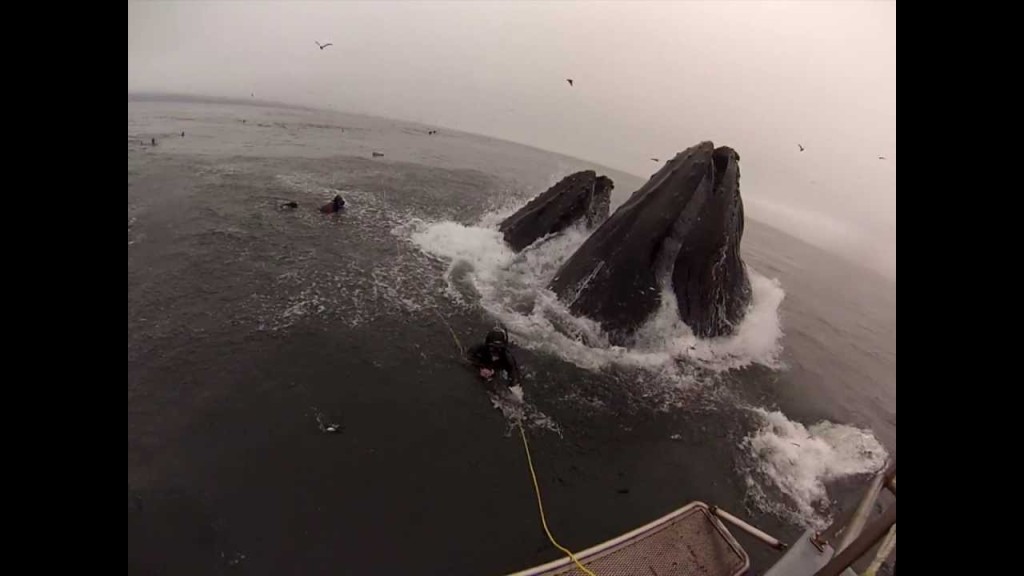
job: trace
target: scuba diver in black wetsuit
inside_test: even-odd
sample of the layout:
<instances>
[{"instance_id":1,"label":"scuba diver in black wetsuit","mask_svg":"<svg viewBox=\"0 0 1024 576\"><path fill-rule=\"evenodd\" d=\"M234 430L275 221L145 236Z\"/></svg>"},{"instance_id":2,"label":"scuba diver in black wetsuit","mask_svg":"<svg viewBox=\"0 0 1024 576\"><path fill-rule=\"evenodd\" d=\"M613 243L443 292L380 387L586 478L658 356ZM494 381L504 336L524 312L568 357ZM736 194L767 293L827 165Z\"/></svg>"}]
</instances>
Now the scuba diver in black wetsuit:
<instances>
[{"instance_id":1,"label":"scuba diver in black wetsuit","mask_svg":"<svg viewBox=\"0 0 1024 576\"><path fill-rule=\"evenodd\" d=\"M468 359L473 366L479 370L480 377L489 382L504 372L506 376L507 385L512 388L521 384L521 374L517 363L509 348L509 339L507 330L502 329L493 329L487 335L484 343L470 348L467 353Z\"/></svg>"}]
</instances>

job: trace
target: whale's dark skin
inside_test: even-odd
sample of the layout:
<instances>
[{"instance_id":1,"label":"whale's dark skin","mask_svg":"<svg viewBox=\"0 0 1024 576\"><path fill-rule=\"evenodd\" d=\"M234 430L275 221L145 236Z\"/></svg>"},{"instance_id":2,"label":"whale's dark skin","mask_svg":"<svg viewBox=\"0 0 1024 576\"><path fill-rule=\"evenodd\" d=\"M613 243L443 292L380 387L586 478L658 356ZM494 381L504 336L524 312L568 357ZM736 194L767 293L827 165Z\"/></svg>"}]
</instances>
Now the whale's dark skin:
<instances>
[{"instance_id":1,"label":"whale's dark skin","mask_svg":"<svg viewBox=\"0 0 1024 576\"><path fill-rule=\"evenodd\" d=\"M548 287L575 313L598 321L616 344L629 344L638 328L661 306L663 294L675 295L680 316L698 337L709 338L731 334L745 315L751 300L751 286L740 252L745 218L739 186L739 155L732 149L703 142L678 154L637 191L565 262Z\"/></svg>"},{"instance_id":2,"label":"whale's dark skin","mask_svg":"<svg viewBox=\"0 0 1024 576\"><path fill-rule=\"evenodd\" d=\"M587 228L594 229L609 217L611 191L614 187L612 180L603 176L599 176L593 171L583 171L568 176L502 222L499 228L507 244L518 253L543 237L560 232L580 221L585 221Z\"/></svg>"}]
</instances>

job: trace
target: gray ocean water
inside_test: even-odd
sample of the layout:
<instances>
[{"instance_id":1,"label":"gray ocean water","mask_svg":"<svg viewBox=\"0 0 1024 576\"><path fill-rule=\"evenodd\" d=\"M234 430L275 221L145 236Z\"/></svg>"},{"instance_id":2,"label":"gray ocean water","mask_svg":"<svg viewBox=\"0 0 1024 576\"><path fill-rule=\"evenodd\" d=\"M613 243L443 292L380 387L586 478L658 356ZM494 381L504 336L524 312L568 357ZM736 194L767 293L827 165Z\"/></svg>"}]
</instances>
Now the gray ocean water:
<instances>
[{"instance_id":1,"label":"gray ocean water","mask_svg":"<svg viewBox=\"0 0 1024 576\"><path fill-rule=\"evenodd\" d=\"M540 528L525 458L511 419L525 416L551 527L563 543L579 550L633 529L696 499L719 505L788 540L848 507L865 475L896 451L896 283L749 219L743 255L757 275L755 313L738 338L708 345L690 342L677 326L653 324L643 349L618 350L569 342L556 328L569 322L537 287L582 237L551 243L518 258L505 253L492 236L496 220L572 171L592 167L616 181L615 203L623 201L643 179L525 146L408 123L317 111L220 103L130 101L128 105L128 444L129 574L501 574L557 558ZM461 364L452 330L463 345L475 342L498 320L509 326L527 376L523 404L489 392ZM345 214L324 216L316 209L339 191L350 204ZM775 554L744 541L759 567ZM324 433L324 423L339 425L340 433Z\"/></svg>"}]
</instances>

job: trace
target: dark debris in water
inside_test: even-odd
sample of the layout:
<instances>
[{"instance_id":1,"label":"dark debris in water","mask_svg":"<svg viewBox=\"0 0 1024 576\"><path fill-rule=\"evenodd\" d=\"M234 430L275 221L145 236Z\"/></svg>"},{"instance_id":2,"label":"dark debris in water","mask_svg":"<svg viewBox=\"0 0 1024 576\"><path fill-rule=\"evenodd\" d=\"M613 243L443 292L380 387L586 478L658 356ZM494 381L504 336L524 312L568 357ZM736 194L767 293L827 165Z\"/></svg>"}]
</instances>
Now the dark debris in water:
<instances>
[{"instance_id":1,"label":"dark debris in water","mask_svg":"<svg viewBox=\"0 0 1024 576\"><path fill-rule=\"evenodd\" d=\"M222 551L221 555L222 559L224 559L229 567L237 567L247 558L245 554L241 553L234 553L229 557L224 553Z\"/></svg>"},{"instance_id":2,"label":"dark debris in water","mask_svg":"<svg viewBox=\"0 0 1024 576\"><path fill-rule=\"evenodd\" d=\"M317 424L320 431L327 434L339 434L344 432L345 428L343 425L332 422L321 412L315 408L313 408Z\"/></svg>"}]
</instances>

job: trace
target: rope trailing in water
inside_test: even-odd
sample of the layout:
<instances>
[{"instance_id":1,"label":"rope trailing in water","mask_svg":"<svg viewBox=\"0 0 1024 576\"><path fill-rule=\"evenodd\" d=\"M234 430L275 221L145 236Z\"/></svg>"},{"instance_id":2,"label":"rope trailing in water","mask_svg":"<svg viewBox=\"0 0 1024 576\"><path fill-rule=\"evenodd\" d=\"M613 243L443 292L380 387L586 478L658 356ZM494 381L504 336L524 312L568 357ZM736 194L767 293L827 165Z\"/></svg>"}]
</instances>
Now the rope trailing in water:
<instances>
[{"instance_id":1,"label":"rope trailing in water","mask_svg":"<svg viewBox=\"0 0 1024 576\"><path fill-rule=\"evenodd\" d=\"M570 550L559 544L550 531L546 519L539 485L532 458L526 433L521 421L516 421L521 435L534 488L542 525L546 535L553 546L565 554L571 559L582 573L588 576L598 576L593 572L585 567ZM461 355L465 356L465 349L454 330L448 322L439 312L435 310L436 314L449 331Z\"/></svg>"},{"instance_id":2,"label":"rope trailing in water","mask_svg":"<svg viewBox=\"0 0 1024 576\"><path fill-rule=\"evenodd\" d=\"M543 528L550 542L558 549L569 557L575 564L580 571L589 576L596 576L596 574L584 566L570 550L558 543L552 534L548 526L545 514L539 485L533 463L525 430L521 422L517 422L520 431L537 500L538 507Z\"/></svg>"},{"instance_id":3,"label":"rope trailing in water","mask_svg":"<svg viewBox=\"0 0 1024 576\"><path fill-rule=\"evenodd\" d=\"M460 352L460 355L464 357L466 353L466 351L454 330L445 318L435 309L435 313L442 322L447 328L451 335L456 345Z\"/></svg>"}]
</instances>

